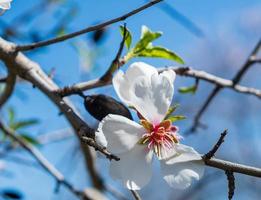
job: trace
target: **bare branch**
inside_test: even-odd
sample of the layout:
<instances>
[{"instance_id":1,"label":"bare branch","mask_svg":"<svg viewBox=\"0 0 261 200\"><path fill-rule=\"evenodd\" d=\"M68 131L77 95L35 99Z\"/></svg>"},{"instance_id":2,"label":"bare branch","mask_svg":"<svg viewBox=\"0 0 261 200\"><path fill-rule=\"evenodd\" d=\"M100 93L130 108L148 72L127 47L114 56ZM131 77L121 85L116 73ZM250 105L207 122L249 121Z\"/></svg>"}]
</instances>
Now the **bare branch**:
<instances>
[{"instance_id":1,"label":"bare branch","mask_svg":"<svg viewBox=\"0 0 261 200\"><path fill-rule=\"evenodd\" d=\"M222 88L228 88L240 93L248 94L261 98L261 90L255 89L256 88L247 87L239 85L233 85L233 81L226 79L210 74L206 72L187 67L175 67L169 66L171 67L161 68L159 69L159 73L169 69L173 69L177 74L181 76L185 76L200 79L198 80L203 80ZM111 81L106 82L102 81L99 79L96 79L85 82L83 82L75 84L76 85L66 87L57 91L61 96L66 96L74 94L78 94L80 92L100 87L106 86L111 84Z\"/></svg>"},{"instance_id":2,"label":"bare branch","mask_svg":"<svg viewBox=\"0 0 261 200\"><path fill-rule=\"evenodd\" d=\"M99 79L90 81L89 82L81 83L75 85L70 87L65 87L56 91L57 93L58 94L63 97L73 94L81 94L84 90L94 88L103 86L109 84L111 84L113 73L116 70L120 67L125 63L124 59L120 59L124 47L124 43L126 38L127 31L126 30L126 24L124 24L124 29L123 38L120 44L120 46L116 55L114 59L107 70Z\"/></svg>"},{"instance_id":3,"label":"bare branch","mask_svg":"<svg viewBox=\"0 0 261 200\"><path fill-rule=\"evenodd\" d=\"M142 200L140 196L137 191L133 190L130 190L130 191L132 194L135 200Z\"/></svg>"},{"instance_id":4,"label":"bare branch","mask_svg":"<svg viewBox=\"0 0 261 200\"><path fill-rule=\"evenodd\" d=\"M94 140L88 137L84 137L84 136L81 138L83 142L85 142L90 146L94 147L95 149L96 150L100 152L105 155L108 159L113 160L111 159L118 161L121 159L117 156L113 154L112 154L106 150L107 149L98 145L97 144Z\"/></svg>"},{"instance_id":5,"label":"bare branch","mask_svg":"<svg viewBox=\"0 0 261 200\"><path fill-rule=\"evenodd\" d=\"M8 71L8 76L7 76L4 90L0 97L0 110L2 107L7 101L11 95L12 95L16 80L16 75L9 70Z\"/></svg>"},{"instance_id":6,"label":"bare branch","mask_svg":"<svg viewBox=\"0 0 261 200\"><path fill-rule=\"evenodd\" d=\"M116 56L112 62L110 66L103 76L100 79L101 81L106 82L113 80L112 79L113 74L118 68L124 64L124 62L120 63L120 59L122 52L124 48L124 44L126 39L127 34L126 23L124 25L124 29L122 41L121 40L120 46L116 55Z\"/></svg>"},{"instance_id":7,"label":"bare branch","mask_svg":"<svg viewBox=\"0 0 261 200\"><path fill-rule=\"evenodd\" d=\"M26 45L21 45L16 47L16 51L26 51L46 46L64 41L80 35L83 34L93 31L98 30L112 24L117 22L122 21L142 11L164 0L153 0L138 8L128 13L121 16L99 24L83 29L79 31L68 34L58 37L43 41Z\"/></svg>"},{"instance_id":8,"label":"bare branch","mask_svg":"<svg viewBox=\"0 0 261 200\"><path fill-rule=\"evenodd\" d=\"M227 161L219 159L213 158L209 159L205 159L203 155L203 159L205 163L205 165L216 168L226 171L227 170L229 170L236 173L239 173L255 177L257 177L261 178L261 168L258 168L245 165L240 164Z\"/></svg>"},{"instance_id":9,"label":"bare branch","mask_svg":"<svg viewBox=\"0 0 261 200\"><path fill-rule=\"evenodd\" d=\"M56 92L59 88L42 70L40 66L36 63L32 61L19 51L19 53L15 52L15 45L0 38L0 59L2 59L8 68L21 77L30 82L35 86L39 88L45 95L49 97L51 101L57 105L57 106L67 119L70 123L76 132L77 137L81 140L82 134L90 138L84 142L98 150L104 149L94 141L94 137L95 131L88 126L88 124L83 121L80 115L76 110L71 102L67 99L62 99ZM106 155L110 154L104 151L100 151ZM117 156L111 156L112 160Z\"/></svg>"},{"instance_id":10,"label":"bare branch","mask_svg":"<svg viewBox=\"0 0 261 200\"><path fill-rule=\"evenodd\" d=\"M227 135L227 130L226 130L222 133L221 134L221 135L219 139L212 149L206 154L204 156L205 159L211 159L215 154L221 145L224 141L225 136Z\"/></svg>"},{"instance_id":11,"label":"bare branch","mask_svg":"<svg viewBox=\"0 0 261 200\"><path fill-rule=\"evenodd\" d=\"M260 39L251 53L248 57L246 61L237 73L232 80L232 84L233 83L231 87L234 88L240 81L243 76L251 66L255 63L256 56L261 47L261 39ZM195 117L194 122L191 129L190 130L191 132L195 132L197 128L200 124L200 119L206 110L217 94L221 91L222 87L218 85L216 85L216 86L201 107ZM245 90L246 89L245 87L242 91L249 91L253 92L252 89L253 88ZM243 88L238 87L240 88L239 90Z\"/></svg>"},{"instance_id":12,"label":"bare branch","mask_svg":"<svg viewBox=\"0 0 261 200\"><path fill-rule=\"evenodd\" d=\"M83 193L74 188L74 186L67 181L64 177L62 173L57 169L42 155L40 151L28 143L27 143L22 139L12 130L7 127L0 121L0 128L5 134L7 136L14 140L16 142L30 154L35 158L38 163L42 166L45 171L55 178L58 183L63 185L73 193L80 198L82 197Z\"/></svg>"},{"instance_id":13,"label":"bare branch","mask_svg":"<svg viewBox=\"0 0 261 200\"><path fill-rule=\"evenodd\" d=\"M261 39L260 39L251 53L247 59L247 60L235 76L232 80L233 80L234 85L240 82L240 81L243 76L253 63L255 63L256 56L259 51L261 47Z\"/></svg>"},{"instance_id":14,"label":"bare branch","mask_svg":"<svg viewBox=\"0 0 261 200\"><path fill-rule=\"evenodd\" d=\"M228 199L231 200L233 197L235 189L235 179L234 175L232 171L227 170L226 172L225 170L226 177L227 175L228 185Z\"/></svg>"}]
</instances>

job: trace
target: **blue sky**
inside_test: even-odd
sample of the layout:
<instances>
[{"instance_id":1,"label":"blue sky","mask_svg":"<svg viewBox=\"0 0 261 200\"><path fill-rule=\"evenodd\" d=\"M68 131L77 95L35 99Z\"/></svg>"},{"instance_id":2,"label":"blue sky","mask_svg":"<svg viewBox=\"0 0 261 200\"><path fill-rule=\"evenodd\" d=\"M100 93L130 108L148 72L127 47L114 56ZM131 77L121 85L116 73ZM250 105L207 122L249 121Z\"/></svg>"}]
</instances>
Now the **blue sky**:
<instances>
[{"instance_id":1,"label":"blue sky","mask_svg":"<svg viewBox=\"0 0 261 200\"><path fill-rule=\"evenodd\" d=\"M261 35L261 16L260 12L261 6L260 0L234 0L228 1L186 0L180 1L176 0L168 1L168 3L195 23L204 33L205 37L197 37L160 9L160 4L126 20L127 26L132 32L135 42L139 37L141 25L145 25L155 31L161 31L165 34L154 43L170 48L185 60L187 65L213 73L230 79L242 64ZM260 102L254 97L248 97L226 90L218 96L202 119L209 124L210 128L195 136L189 137L185 142L195 146L202 154L214 143L223 129L228 128L230 133L224 146L219 153L225 158L252 164L261 157L253 153L260 151L257 141L253 146L244 147L249 142L260 140L257 134L261 127L257 121L261 116L256 110L261 108ZM86 42L91 40L89 34L42 49L34 54L27 54L30 58L37 62L48 72L54 67L57 74L55 78L61 86L69 85L81 80L98 77L104 72L115 55L121 39L118 27L122 22L109 26L105 40L99 47L101 54L96 62L95 68L88 74L83 74L80 69L79 54L72 47L72 43L77 41ZM67 31L71 32L121 15L143 4L145 1L131 0L122 1L116 0L67 0L66 4L61 4L59 11L52 11L51 8L40 16L35 18L32 23L25 25L20 29L26 31L31 30L40 31L42 35L55 25L60 14L64 13L72 6L77 6L77 14L68 25ZM30 130L32 134L41 134L68 127L67 123L63 118L58 116L58 110L44 95L27 83L22 83L16 86L16 93L6 107L15 107L19 119L23 119L36 117L40 119L41 123ZM15 188L23 192L27 200L40 199L72 199L68 192L62 189L62 194L56 195L52 193L56 182L48 175L40 170L8 162L8 169L12 177L0 176L0 188ZM84 167L80 153L76 153L77 145L76 139L72 138L67 140L41 147L42 152L51 161L78 187L82 188L89 184L84 172ZM202 82L198 93L194 96L175 93L174 101L180 102L182 106L179 112L189 117L187 121L178 124L183 131L191 124L192 119L202 102L207 96L212 87ZM10 11L0 18L6 22L10 22L14 17L39 2L31 0L24 1L14 0ZM256 74L261 70L254 66L241 83L260 88ZM176 65L176 63L161 59L136 59L132 61L144 61L157 66ZM81 112L91 124L95 124L95 120L91 119L83 108L81 98L72 97ZM220 195L211 197L215 199L223 199L226 194L225 177L217 185ZM112 87L90 90L86 93L102 93L115 95ZM176 88L194 83L192 79L178 78L176 82ZM254 199L258 198L249 189L245 193L237 191L235 199L244 199L244 193L249 195ZM157 184L152 183L142 191L142 195L148 200L150 190ZM108 166L108 162L102 159L99 162L99 167L103 169ZM229 148L229 144L239 143L239 147ZM119 186L115 181L108 179L109 183ZM244 158L237 148L244 149ZM242 187L246 181L242 180L238 187ZM208 195L215 188L210 185ZM68 157L74 158L68 165ZM172 192L166 190L167 196ZM239 115L244 111L244 117ZM25 154L21 156L30 159ZM106 171L103 176L108 177ZM159 182L165 187L164 182ZM204 145L201 141L207 141ZM231 152L226 154L227 149ZM240 180L245 178L240 176ZM15 41L21 43L24 41Z\"/></svg>"}]
</instances>

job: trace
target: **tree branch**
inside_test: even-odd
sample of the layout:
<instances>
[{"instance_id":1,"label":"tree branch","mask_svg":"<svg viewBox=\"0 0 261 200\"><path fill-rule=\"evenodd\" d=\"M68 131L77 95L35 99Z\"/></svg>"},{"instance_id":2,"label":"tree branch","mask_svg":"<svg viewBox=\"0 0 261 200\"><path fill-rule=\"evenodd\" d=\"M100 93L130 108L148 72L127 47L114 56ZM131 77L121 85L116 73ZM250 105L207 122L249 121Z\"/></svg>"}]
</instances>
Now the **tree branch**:
<instances>
[{"instance_id":1,"label":"tree branch","mask_svg":"<svg viewBox=\"0 0 261 200\"><path fill-rule=\"evenodd\" d=\"M228 199L231 200L233 198L235 189L235 178L233 172L232 172L228 170L226 172L225 170L226 177L227 175L228 187Z\"/></svg>"},{"instance_id":2,"label":"tree branch","mask_svg":"<svg viewBox=\"0 0 261 200\"><path fill-rule=\"evenodd\" d=\"M160 73L164 71L169 69L173 69L177 74L177 75L189 77L196 78L200 80L203 80L210 83L222 88L228 88L234 90L234 91L239 93L248 94L261 98L261 90L255 89L256 88L247 87L239 85L233 85L233 81L219 77L208 73L204 71L196 70L192 68L186 67L175 67L169 66L171 67L164 68L160 68L159 71ZM64 88L57 91L62 96L67 96L75 94L77 94L84 91L92 89L109 85L112 83L111 80L107 82L105 82L99 79L96 79L85 82L78 83L71 86L68 86Z\"/></svg>"},{"instance_id":3,"label":"tree branch","mask_svg":"<svg viewBox=\"0 0 261 200\"><path fill-rule=\"evenodd\" d=\"M8 75L6 79L5 86L4 90L0 97L0 110L2 107L7 101L12 94L15 84L16 80L16 75L9 70L8 71Z\"/></svg>"},{"instance_id":4,"label":"tree branch","mask_svg":"<svg viewBox=\"0 0 261 200\"><path fill-rule=\"evenodd\" d=\"M111 84L112 78L114 71L118 69L120 67L125 63L125 60L124 59L120 59L124 46L125 41L127 32L126 25L125 23L124 25L124 31L122 40L120 44L120 46L115 57L107 70L99 79L90 81L87 84L87 87L92 88L103 86L109 84ZM69 86L63 88L56 91L59 95L63 97L73 94L78 94L83 92L84 90L81 89L87 83L84 83L83 82L83 86L82 86L80 82L79 85L77 84L71 87Z\"/></svg>"},{"instance_id":5,"label":"tree branch","mask_svg":"<svg viewBox=\"0 0 261 200\"><path fill-rule=\"evenodd\" d=\"M4 133L5 135L9 137L16 142L24 149L35 158L38 163L42 166L45 171L55 178L58 183L63 185L68 189L74 194L78 197L81 198L83 194L82 192L75 189L73 185L67 181L58 169L57 169L42 155L40 151L28 143L27 143L22 139L12 130L7 127L0 121L0 128ZM89 199L91 198L87 197L85 197Z\"/></svg>"},{"instance_id":6,"label":"tree branch","mask_svg":"<svg viewBox=\"0 0 261 200\"><path fill-rule=\"evenodd\" d=\"M227 170L229 170L235 173L239 173L255 177L257 177L261 178L261 168L258 168L249 166L236 163L235 163L228 161L223 160L214 158L209 159L205 159L203 155L203 158L202 158L205 163L205 165L216 168L226 171Z\"/></svg>"},{"instance_id":7,"label":"tree branch","mask_svg":"<svg viewBox=\"0 0 261 200\"><path fill-rule=\"evenodd\" d=\"M137 191L133 190L130 190L130 191L132 194L135 200L142 200L140 196Z\"/></svg>"},{"instance_id":8,"label":"tree branch","mask_svg":"<svg viewBox=\"0 0 261 200\"><path fill-rule=\"evenodd\" d=\"M240 81L243 76L252 65L256 63L256 56L261 47L261 39L260 39L249 56L248 57L246 61L236 74L232 80L232 84L233 83L231 87L234 88ZM222 87L221 88L218 84L212 91L211 93L201 107L195 117L194 122L190 130L190 132L195 132L197 128L200 124L200 119L206 110L217 94L221 91ZM239 87L239 90L243 91L244 93L253 92L253 88L248 89L244 88L241 90L242 88ZM261 94L261 93L259 93L259 98Z\"/></svg>"},{"instance_id":9,"label":"tree branch","mask_svg":"<svg viewBox=\"0 0 261 200\"><path fill-rule=\"evenodd\" d=\"M15 52L15 45L0 38L0 59L2 59L7 67L14 73L18 75L31 83L38 88L47 96L48 96L51 101L57 105L57 106L67 119L75 130L76 134L79 139L84 135L90 139L84 141L89 145L100 151L108 157L112 159L118 158L116 156L112 155L106 151L103 151L104 148L97 144L94 140L95 130L91 129L88 124L83 121L80 115L76 110L71 102L67 99L62 99L56 92L59 88L42 70L40 66L36 63L32 61L20 52Z\"/></svg>"},{"instance_id":10,"label":"tree branch","mask_svg":"<svg viewBox=\"0 0 261 200\"><path fill-rule=\"evenodd\" d=\"M83 34L93 31L98 30L112 24L117 22L122 21L142 11L164 0L153 0L138 8L121 16L99 24L92 26L86 28L79 31L68 34L58 37L43 41L26 45L21 45L16 47L16 51L26 51L46 46L64 41L80 35Z\"/></svg>"},{"instance_id":11,"label":"tree branch","mask_svg":"<svg viewBox=\"0 0 261 200\"><path fill-rule=\"evenodd\" d=\"M120 59L122 52L124 48L124 44L126 39L127 34L126 23L124 25L124 30L122 40L120 44L120 46L117 53L110 66L104 74L100 79L101 81L106 82L111 81L113 76L113 73L121 66L126 62L122 61L120 64Z\"/></svg>"},{"instance_id":12,"label":"tree branch","mask_svg":"<svg viewBox=\"0 0 261 200\"><path fill-rule=\"evenodd\" d=\"M219 139L212 149L206 154L204 156L205 159L211 159L215 154L221 145L224 141L225 136L227 135L227 130L226 130L222 133L221 134L221 135Z\"/></svg>"}]
</instances>

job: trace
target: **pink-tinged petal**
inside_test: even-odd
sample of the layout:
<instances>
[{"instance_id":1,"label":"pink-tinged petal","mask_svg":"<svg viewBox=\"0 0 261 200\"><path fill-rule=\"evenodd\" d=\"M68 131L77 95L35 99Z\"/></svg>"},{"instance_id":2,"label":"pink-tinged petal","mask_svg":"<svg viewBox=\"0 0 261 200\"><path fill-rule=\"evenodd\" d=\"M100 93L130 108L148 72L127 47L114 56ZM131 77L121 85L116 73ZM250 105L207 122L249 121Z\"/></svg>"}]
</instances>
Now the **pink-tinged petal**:
<instances>
[{"instance_id":1,"label":"pink-tinged petal","mask_svg":"<svg viewBox=\"0 0 261 200\"><path fill-rule=\"evenodd\" d=\"M113 178L116 179L120 180L125 187L132 190L139 190L146 185L150 181L152 174L152 168L151 164L152 162L153 152L148 150L146 146L137 144L132 150L119 155L120 159L120 161L112 161L110 168L110 173Z\"/></svg>"},{"instance_id":2,"label":"pink-tinged petal","mask_svg":"<svg viewBox=\"0 0 261 200\"><path fill-rule=\"evenodd\" d=\"M161 171L164 179L168 184L170 186L176 189L184 189L188 187L192 184L193 180L198 180L203 176L205 167L203 161L193 161L176 163L171 165L164 163L164 161L161 161Z\"/></svg>"},{"instance_id":3,"label":"pink-tinged petal","mask_svg":"<svg viewBox=\"0 0 261 200\"><path fill-rule=\"evenodd\" d=\"M120 99L126 104L131 106L130 97L130 88L132 84L135 79L141 76L149 76L149 77L153 74L157 73L157 70L153 67L145 63L141 62L135 62L129 67L125 74L120 69L118 72L113 78L112 82L115 90Z\"/></svg>"},{"instance_id":4,"label":"pink-tinged petal","mask_svg":"<svg viewBox=\"0 0 261 200\"><path fill-rule=\"evenodd\" d=\"M174 92L174 86L170 79L166 74L168 72L172 74L174 71L166 71L165 74L153 74L151 77L145 76L138 77L134 82L130 90L131 94L131 103L143 117L153 124L157 124L161 122L164 118L170 106Z\"/></svg>"},{"instance_id":5,"label":"pink-tinged petal","mask_svg":"<svg viewBox=\"0 0 261 200\"><path fill-rule=\"evenodd\" d=\"M111 152L115 154L123 153L130 150L131 149L135 146L142 136L146 131L141 125L129 119L119 115L115 115L111 114L107 116L100 122L95 138L98 143L106 147Z\"/></svg>"}]
</instances>

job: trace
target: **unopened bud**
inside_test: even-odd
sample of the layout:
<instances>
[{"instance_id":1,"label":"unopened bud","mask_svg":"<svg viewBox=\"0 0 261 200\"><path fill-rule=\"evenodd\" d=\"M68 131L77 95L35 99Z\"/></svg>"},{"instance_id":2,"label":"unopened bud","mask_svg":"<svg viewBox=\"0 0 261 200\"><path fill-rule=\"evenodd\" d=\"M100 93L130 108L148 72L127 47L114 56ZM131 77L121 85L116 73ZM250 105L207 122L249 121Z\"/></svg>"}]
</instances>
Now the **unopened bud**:
<instances>
[{"instance_id":1,"label":"unopened bud","mask_svg":"<svg viewBox=\"0 0 261 200\"><path fill-rule=\"evenodd\" d=\"M115 114L123 116L132 120L132 117L130 112L128 108L113 98L112 97L100 94L98 95L90 95L85 97L84 104L87 111L95 118L100 121L106 116L109 114Z\"/></svg>"}]
</instances>

